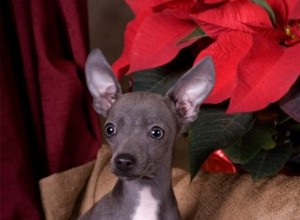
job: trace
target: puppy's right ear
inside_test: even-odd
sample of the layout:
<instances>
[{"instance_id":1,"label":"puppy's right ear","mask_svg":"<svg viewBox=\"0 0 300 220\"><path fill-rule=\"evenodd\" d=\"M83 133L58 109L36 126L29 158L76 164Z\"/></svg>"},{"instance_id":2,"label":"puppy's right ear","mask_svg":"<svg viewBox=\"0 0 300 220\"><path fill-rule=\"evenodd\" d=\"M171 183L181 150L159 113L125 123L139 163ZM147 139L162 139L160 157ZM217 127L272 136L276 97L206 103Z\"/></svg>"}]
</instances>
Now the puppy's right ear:
<instances>
[{"instance_id":1,"label":"puppy's right ear","mask_svg":"<svg viewBox=\"0 0 300 220\"><path fill-rule=\"evenodd\" d=\"M94 108L96 112L106 118L108 112L112 105L116 100L117 96L122 93L121 92L120 86L117 81L109 64L102 53L99 49L93 49L90 53L87 59L85 67L85 74L88 88L90 92L93 97L93 102Z\"/></svg>"}]
</instances>

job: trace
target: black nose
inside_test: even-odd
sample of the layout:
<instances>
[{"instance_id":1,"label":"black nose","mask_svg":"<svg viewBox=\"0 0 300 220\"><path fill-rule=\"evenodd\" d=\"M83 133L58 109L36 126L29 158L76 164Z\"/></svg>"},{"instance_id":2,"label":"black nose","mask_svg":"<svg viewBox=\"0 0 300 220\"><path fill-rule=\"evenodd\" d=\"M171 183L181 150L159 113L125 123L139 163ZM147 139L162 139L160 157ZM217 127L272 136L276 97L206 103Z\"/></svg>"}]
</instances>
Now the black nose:
<instances>
[{"instance_id":1,"label":"black nose","mask_svg":"<svg viewBox=\"0 0 300 220\"><path fill-rule=\"evenodd\" d=\"M115 164L118 170L123 171L123 172L128 171L134 167L136 162L135 158L132 155L124 153L125 154L121 154L117 156L115 160Z\"/></svg>"}]
</instances>

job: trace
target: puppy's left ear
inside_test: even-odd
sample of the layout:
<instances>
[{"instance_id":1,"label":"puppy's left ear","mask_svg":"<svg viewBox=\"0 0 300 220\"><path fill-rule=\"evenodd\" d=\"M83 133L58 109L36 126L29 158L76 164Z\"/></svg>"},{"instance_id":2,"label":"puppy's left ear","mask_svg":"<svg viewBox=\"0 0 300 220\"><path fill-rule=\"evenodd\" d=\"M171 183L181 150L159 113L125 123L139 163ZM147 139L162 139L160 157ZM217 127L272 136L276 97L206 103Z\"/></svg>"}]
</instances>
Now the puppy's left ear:
<instances>
[{"instance_id":1,"label":"puppy's left ear","mask_svg":"<svg viewBox=\"0 0 300 220\"><path fill-rule=\"evenodd\" d=\"M215 79L215 71L213 61L211 57L206 57L195 65L177 81L175 85L167 92L167 96L174 101L177 111L182 118L184 123L189 123L196 120L199 110L199 106L210 93L214 85Z\"/></svg>"}]
</instances>

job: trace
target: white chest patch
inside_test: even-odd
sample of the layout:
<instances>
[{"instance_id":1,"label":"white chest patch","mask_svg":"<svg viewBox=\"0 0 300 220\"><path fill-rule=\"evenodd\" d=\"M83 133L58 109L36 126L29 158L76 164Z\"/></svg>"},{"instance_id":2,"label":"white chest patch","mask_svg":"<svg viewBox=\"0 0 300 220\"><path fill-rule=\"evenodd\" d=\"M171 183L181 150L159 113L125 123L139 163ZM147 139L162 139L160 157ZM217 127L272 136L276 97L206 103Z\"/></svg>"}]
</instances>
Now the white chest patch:
<instances>
[{"instance_id":1,"label":"white chest patch","mask_svg":"<svg viewBox=\"0 0 300 220\"><path fill-rule=\"evenodd\" d=\"M132 220L157 220L158 218L159 201L154 198L149 187L144 187L141 191L139 195L139 202L137 206L135 211L132 216Z\"/></svg>"}]
</instances>

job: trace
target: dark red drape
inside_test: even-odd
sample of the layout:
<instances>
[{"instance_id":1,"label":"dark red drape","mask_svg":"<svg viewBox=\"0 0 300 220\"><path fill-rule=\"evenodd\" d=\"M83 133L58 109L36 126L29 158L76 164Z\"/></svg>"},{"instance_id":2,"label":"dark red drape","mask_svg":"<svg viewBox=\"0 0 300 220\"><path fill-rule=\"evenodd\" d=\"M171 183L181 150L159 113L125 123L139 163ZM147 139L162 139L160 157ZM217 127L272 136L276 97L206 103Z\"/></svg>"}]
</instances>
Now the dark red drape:
<instances>
[{"instance_id":1,"label":"dark red drape","mask_svg":"<svg viewBox=\"0 0 300 220\"><path fill-rule=\"evenodd\" d=\"M7 0L0 3L1 17L0 21L1 59L1 149L1 219L43 219L37 183L40 178L84 163L94 158L100 143L99 129L97 116L91 108L90 98L85 85L83 69L88 50L87 5L87 1L81 0Z\"/></svg>"}]
</instances>

